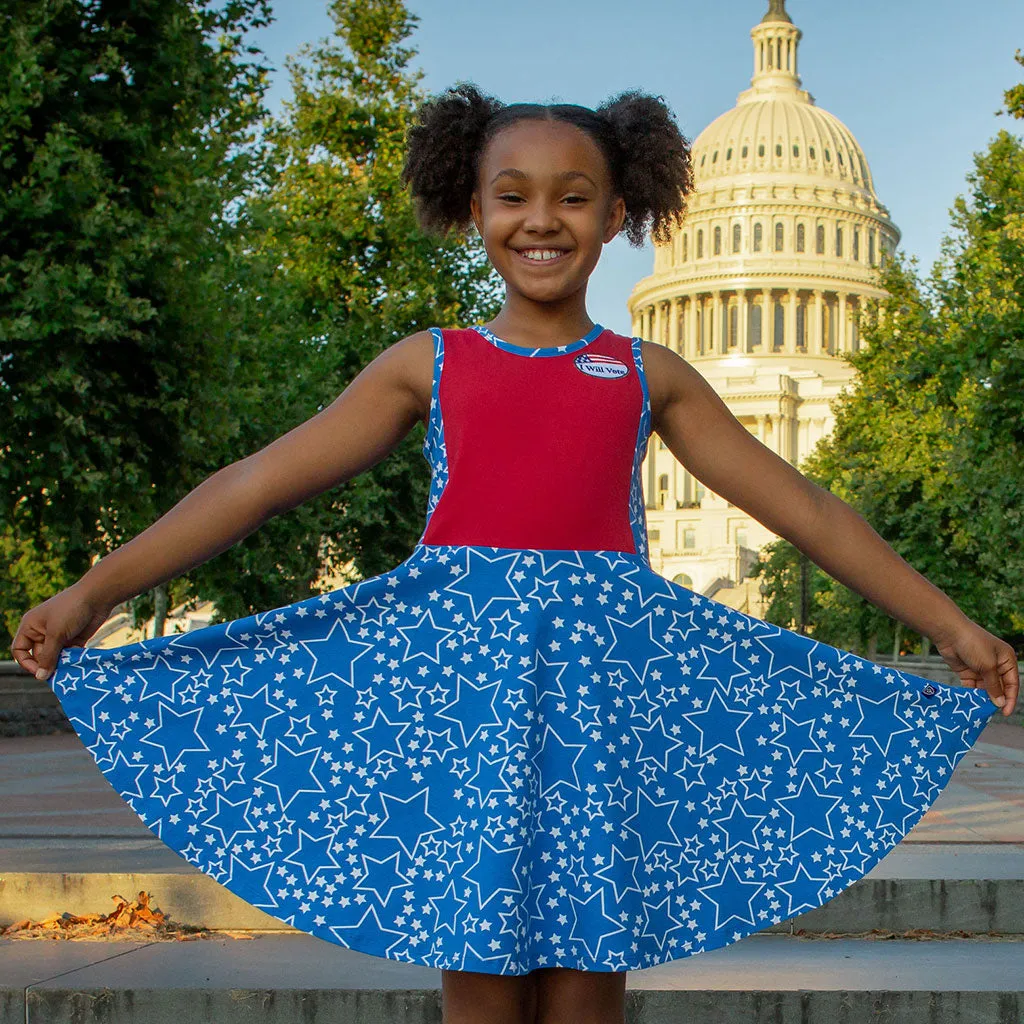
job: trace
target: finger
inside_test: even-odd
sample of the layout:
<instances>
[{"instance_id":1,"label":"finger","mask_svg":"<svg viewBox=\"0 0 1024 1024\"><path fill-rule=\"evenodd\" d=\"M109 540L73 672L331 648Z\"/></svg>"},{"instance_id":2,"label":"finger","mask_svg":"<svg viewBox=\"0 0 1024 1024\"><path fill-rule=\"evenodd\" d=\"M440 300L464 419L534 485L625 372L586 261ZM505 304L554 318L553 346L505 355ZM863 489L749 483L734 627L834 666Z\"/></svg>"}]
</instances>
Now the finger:
<instances>
[{"instance_id":1,"label":"finger","mask_svg":"<svg viewBox=\"0 0 1024 1024\"><path fill-rule=\"evenodd\" d=\"M23 625L19 630L11 646L12 655L15 661L34 676L40 667L34 653L34 648L42 644L45 638L41 631L37 628Z\"/></svg>"},{"instance_id":2,"label":"finger","mask_svg":"<svg viewBox=\"0 0 1024 1024\"><path fill-rule=\"evenodd\" d=\"M1002 682L1003 692L1006 698L1006 703L1003 714L1008 714L1015 708L1019 693L1019 672L1015 650L1006 643L1001 647L998 666Z\"/></svg>"},{"instance_id":3,"label":"finger","mask_svg":"<svg viewBox=\"0 0 1024 1024\"><path fill-rule=\"evenodd\" d=\"M993 651L993 657L985 659L980 670L984 683L984 687L995 704L1001 708L1005 708L1005 698L1002 691L1002 683Z\"/></svg>"},{"instance_id":4,"label":"finger","mask_svg":"<svg viewBox=\"0 0 1024 1024\"><path fill-rule=\"evenodd\" d=\"M38 666L35 673L36 678L43 681L49 678L56 664L62 645L55 639L47 638L37 656Z\"/></svg>"}]
</instances>

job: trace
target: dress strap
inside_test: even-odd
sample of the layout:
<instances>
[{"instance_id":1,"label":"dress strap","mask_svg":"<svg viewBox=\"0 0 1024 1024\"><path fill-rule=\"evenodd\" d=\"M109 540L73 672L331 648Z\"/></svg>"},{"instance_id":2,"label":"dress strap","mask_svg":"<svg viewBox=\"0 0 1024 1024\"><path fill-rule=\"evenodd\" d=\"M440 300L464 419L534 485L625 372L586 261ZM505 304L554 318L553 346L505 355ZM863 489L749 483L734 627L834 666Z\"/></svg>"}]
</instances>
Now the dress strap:
<instances>
[{"instance_id":1,"label":"dress strap","mask_svg":"<svg viewBox=\"0 0 1024 1024\"><path fill-rule=\"evenodd\" d=\"M630 524L637 553L649 563L648 535L645 504L642 483L641 468L646 452L651 429L651 414L648 384L645 372L642 349L643 339L634 336L631 340L631 349L633 360L641 386L643 401L638 426L631 480L629 507Z\"/></svg>"},{"instance_id":2,"label":"dress strap","mask_svg":"<svg viewBox=\"0 0 1024 1024\"><path fill-rule=\"evenodd\" d=\"M431 469L431 482L425 515L424 530L420 538L421 542L433 511L444 489L448 476L448 464L439 392L444 360L445 333L441 328L431 326L430 331L433 342L432 385L428 423L422 448L423 454Z\"/></svg>"}]
</instances>

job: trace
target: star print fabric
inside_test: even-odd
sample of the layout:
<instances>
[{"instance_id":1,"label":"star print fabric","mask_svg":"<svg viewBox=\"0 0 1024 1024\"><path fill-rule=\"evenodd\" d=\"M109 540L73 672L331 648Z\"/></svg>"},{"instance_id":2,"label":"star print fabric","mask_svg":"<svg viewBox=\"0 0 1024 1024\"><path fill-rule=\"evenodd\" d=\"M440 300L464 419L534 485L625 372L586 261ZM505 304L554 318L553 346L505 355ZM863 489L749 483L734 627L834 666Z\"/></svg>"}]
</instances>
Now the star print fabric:
<instances>
[{"instance_id":1,"label":"star print fabric","mask_svg":"<svg viewBox=\"0 0 1024 1024\"><path fill-rule=\"evenodd\" d=\"M922 817L992 714L985 691L939 684L880 666L745 615L662 578L639 555L617 551L541 550L421 544L396 569L331 593L225 624L112 649L66 648L52 682L65 710L108 781L161 841L249 903L301 930L364 953L440 968L518 975L548 965L607 972L640 969L721 946L825 903L870 870Z\"/></svg>"}]
</instances>

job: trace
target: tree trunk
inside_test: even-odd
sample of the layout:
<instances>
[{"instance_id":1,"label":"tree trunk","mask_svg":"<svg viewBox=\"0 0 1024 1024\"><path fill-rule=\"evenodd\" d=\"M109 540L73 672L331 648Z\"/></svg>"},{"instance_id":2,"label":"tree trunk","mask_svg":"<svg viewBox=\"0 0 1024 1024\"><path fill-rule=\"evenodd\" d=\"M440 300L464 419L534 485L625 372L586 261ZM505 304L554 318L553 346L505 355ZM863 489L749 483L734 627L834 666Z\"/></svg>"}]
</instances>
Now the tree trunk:
<instances>
[{"instance_id":1,"label":"tree trunk","mask_svg":"<svg viewBox=\"0 0 1024 1024\"><path fill-rule=\"evenodd\" d=\"M154 637L161 636L164 634L165 624L168 607L168 587L167 583L162 583L153 589L154 597Z\"/></svg>"},{"instance_id":2,"label":"tree trunk","mask_svg":"<svg viewBox=\"0 0 1024 1024\"><path fill-rule=\"evenodd\" d=\"M878 634L873 632L869 637L867 649L867 656L869 660L874 660L877 654L878 644Z\"/></svg>"},{"instance_id":3,"label":"tree trunk","mask_svg":"<svg viewBox=\"0 0 1024 1024\"><path fill-rule=\"evenodd\" d=\"M922 658L925 659L929 658L931 647L931 642L928 636L922 634Z\"/></svg>"},{"instance_id":4,"label":"tree trunk","mask_svg":"<svg viewBox=\"0 0 1024 1024\"><path fill-rule=\"evenodd\" d=\"M903 626L901 622L897 622L895 628L893 654L893 660L894 664L898 662L900 649L900 645Z\"/></svg>"}]
</instances>

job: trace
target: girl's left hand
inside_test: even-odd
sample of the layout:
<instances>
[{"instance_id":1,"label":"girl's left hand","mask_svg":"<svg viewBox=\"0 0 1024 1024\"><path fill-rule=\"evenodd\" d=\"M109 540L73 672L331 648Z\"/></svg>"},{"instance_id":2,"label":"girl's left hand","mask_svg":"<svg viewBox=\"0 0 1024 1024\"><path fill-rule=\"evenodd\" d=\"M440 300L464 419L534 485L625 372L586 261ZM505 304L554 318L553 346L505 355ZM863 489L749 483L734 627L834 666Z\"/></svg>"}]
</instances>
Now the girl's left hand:
<instances>
[{"instance_id":1,"label":"girl's left hand","mask_svg":"<svg viewBox=\"0 0 1024 1024\"><path fill-rule=\"evenodd\" d=\"M965 623L943 637L932 638L937 650L965 685L975 688L984 688L1005 717L1013 711L1016 705L1019 688L1019 675L1016 655L1012 647L968 618Z\"/></svg>"}]
</instances>

